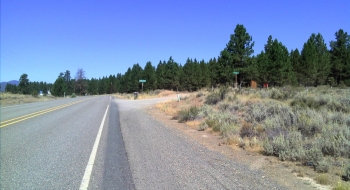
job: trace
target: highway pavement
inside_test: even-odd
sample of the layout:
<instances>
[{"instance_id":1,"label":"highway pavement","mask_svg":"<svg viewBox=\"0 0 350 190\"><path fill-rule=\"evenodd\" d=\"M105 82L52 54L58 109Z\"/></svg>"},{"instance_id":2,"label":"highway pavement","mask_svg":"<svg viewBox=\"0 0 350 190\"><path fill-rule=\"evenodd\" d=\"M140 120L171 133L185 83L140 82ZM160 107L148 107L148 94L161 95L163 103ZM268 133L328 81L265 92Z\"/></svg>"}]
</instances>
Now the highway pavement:
<instances>
[{"instance_id":1,"label":"highway pavement","mask_svg":"<svg viewBox=\"0 0 350 190\"><path fill-rule=\"evenodd\" d=\"M118 110L116 104L110 96L88 97L63 99L47 102L35 103L1 108L1 121L0 138L1 142L0 151L0 189L105 189L134 189L126 153L120 131ZM88 164L103 118L106 113L103 127L92 170L88 179L89 185L83 184L83 178L87 172Z\"/></svg>"}]
</instances>

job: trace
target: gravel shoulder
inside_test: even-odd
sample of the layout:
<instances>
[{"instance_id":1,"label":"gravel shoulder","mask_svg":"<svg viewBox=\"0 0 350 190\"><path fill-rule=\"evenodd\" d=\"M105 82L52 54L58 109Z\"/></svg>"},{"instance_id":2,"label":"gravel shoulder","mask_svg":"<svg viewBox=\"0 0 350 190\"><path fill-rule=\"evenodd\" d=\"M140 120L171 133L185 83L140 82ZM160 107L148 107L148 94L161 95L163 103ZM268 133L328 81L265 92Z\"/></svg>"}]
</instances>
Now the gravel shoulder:
<instances>
[{"instance_id":1,"label":"gravel shoulder","mask_svg":"<svg viewBox=\"0 0 350 190\"><path fill-rule=\"evenodd\" d=\"M201 137L206 139L199 140L190 135L191 131L181 130L178 123L167 118L164 114L160 117L161 113L152 106L156 103L168 99L173 99L174 97L167 98L143 100L128 100L116 99L119 108L120 124L123 138L129 162L134 184L136 189L299 189L299 186L291 186L274 179L267 175L260 167L266 162L258 163L257 161L254 165L248 165L235 157L233 152L231 156L223 151L229 151L227 146L219 146L222 150L211 147L206 145L207 140L219 140L218 137L208 138L208 134L201 134ZM309 186L305 185L301 189L314 189Z\"/></svg>"}]
</instances>

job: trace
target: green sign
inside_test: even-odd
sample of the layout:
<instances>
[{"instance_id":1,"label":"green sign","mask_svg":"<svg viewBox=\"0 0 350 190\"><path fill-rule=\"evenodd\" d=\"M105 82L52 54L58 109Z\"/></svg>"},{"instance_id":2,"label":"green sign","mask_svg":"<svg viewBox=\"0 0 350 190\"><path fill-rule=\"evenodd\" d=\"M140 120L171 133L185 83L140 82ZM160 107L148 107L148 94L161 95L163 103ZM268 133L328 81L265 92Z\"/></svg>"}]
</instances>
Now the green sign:
<instances>
[{"instance_id":1,"label":"green sign","mask_svg":"<svg viewBox=\"0 0 350 190\"><path fill-rule=\"evenodd\" d=\"M146 82L146 80L139 80L139 82Z\"/></svg>"},{"instance_id":2,"label":"green sign","mask_svg":"<svg viewBox=\"0 0 350 190\"><path fill-rule=\"evenodd\" d=\"M233 72L233 74L237 75L238 74L240 73L238 72Z\"/></svg>"}]
</instances>

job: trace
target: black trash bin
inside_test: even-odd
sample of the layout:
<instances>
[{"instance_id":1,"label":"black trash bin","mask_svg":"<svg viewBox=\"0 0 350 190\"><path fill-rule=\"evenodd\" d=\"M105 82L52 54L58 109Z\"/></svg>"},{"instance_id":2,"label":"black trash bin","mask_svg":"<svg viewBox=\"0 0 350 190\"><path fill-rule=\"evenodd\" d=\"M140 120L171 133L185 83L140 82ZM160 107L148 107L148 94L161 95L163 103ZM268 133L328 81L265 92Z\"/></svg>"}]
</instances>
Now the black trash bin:
<instances>
[{"instance_id":1,"label":"black trash bin","mask_svg":"<svg viewBox=\"0 0 350 190\"><path fill-rule=\"evenodd\" d=\"M134 92L134 99L135 101L138 97L138 92Z\"/></svg>"}]
</instances>

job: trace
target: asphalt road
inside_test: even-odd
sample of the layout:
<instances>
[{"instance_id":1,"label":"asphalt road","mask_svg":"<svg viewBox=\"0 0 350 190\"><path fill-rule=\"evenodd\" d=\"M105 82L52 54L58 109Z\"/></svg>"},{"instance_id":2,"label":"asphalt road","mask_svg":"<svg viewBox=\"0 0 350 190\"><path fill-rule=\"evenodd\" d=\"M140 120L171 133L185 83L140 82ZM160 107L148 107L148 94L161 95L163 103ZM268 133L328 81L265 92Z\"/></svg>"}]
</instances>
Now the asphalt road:
<instances>
[{"instance_id":1,"label":"asphalt road","mask_svg":"<svg viewBox=\"0 0 350 190\"><path fill-rule=\"evenodd\" d=\"M222 154L209 150L175 130L166 126L150 117L142 108L168 98L164 98L149 100L127 100L115 99L108 96L99 96L68 99L64 99L43 103L38 103L1 108L0 148L0 189L85 189L141 189L285 189L272 180L264 178L262 173L229 159Z\"/></svg>"},{"instance_id":2,"label":"asphalt road","mask_svg":"<svg viewBox=\"0 0 350 190\"><path fill-rule=\"evenodd\" d=\"M97 150L96 157L89 181L88 189L134 189L123 140L121 136L119 122L119 113L115 102L110 99L110 96L99 96L97 97L89 97L68 99L64 99L42 103L25 104L17 106L7 107L1 108L1 122L7 121L18 117L68 104L69 106L58 109L36 116L28 115L25 120L3 127L3 122L0 131L1 148L0 163L0 189L79 189L81 185L94 144L103 118L108 105L108 107L99 145ZM11 122L19 120L16 119Z\"/></svg>"}]
</instances>

